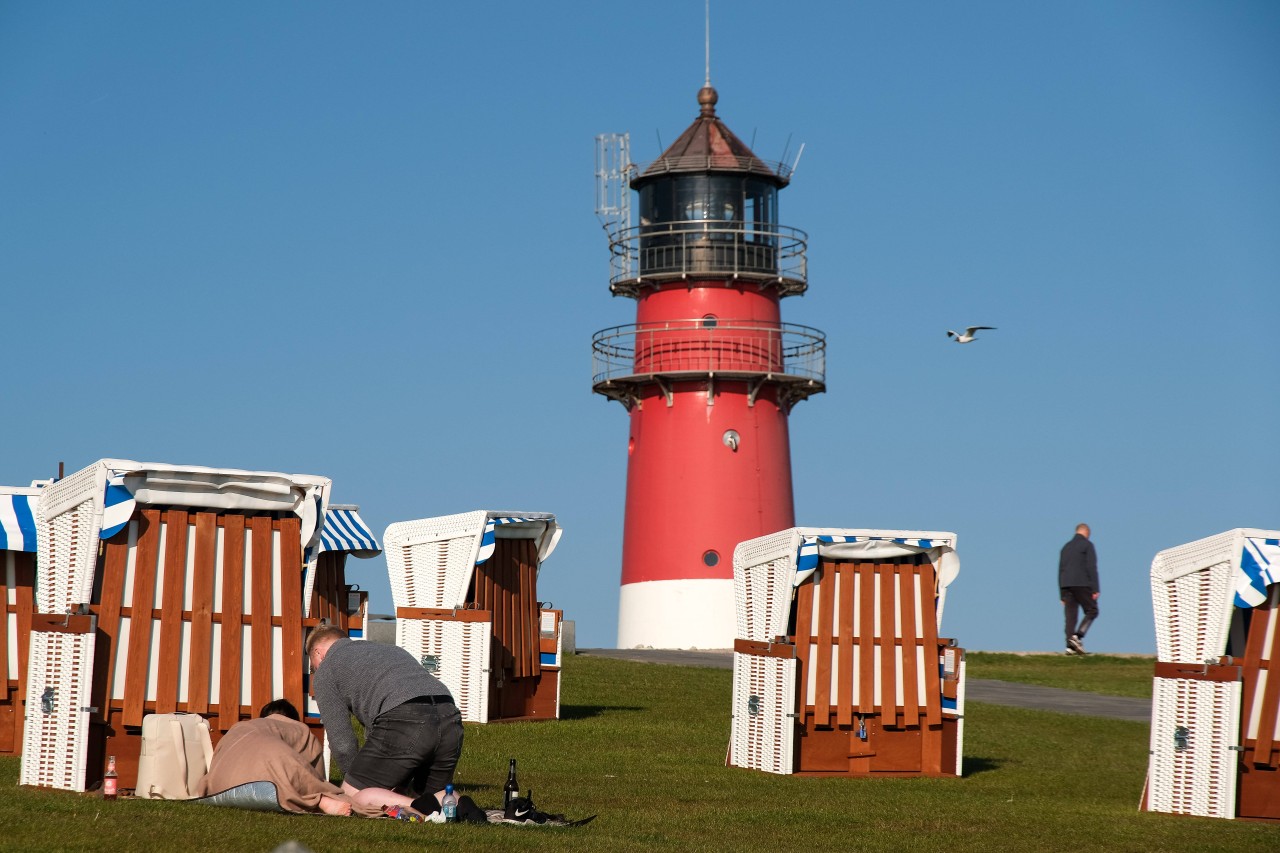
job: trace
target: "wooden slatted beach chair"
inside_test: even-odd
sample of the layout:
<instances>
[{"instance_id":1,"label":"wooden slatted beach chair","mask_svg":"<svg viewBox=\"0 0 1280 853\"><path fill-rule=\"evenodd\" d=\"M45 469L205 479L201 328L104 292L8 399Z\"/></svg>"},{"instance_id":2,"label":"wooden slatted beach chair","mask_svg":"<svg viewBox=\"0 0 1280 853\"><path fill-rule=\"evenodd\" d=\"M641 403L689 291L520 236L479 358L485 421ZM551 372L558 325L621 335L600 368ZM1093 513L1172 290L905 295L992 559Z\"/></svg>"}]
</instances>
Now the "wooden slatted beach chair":
<instances>
[{"instance_id":1,"label":"wooden slatted beach chair","mask_svg":"<svg viewBox=\"0 0 1280 853\"><path fill-rule=\"evenodd\" d=\"M1143 801L1147 810L1201 816L1280 820L1280 612L1280 532L1240 528L1159 552L1152 562L1151 579L1158 659L1155 667L1149 771Z\"/></svg>"},{"instance_id":2,"label":"wooden slatted beach chair","mask_svg":"<svg viewBox=\"0 0 1280 853\"><path fill-rule=\"evenodd\" d=\"M0 487L0 755L19 755L22 751L26 678L32 617L36 611L34 597L37 541L36 516L39 492L38 488Z\"/></svg>"},{"instance_id":3,"label":"wooden slatted beach chair","mask_svg":"<svg viewBox=\"0 0 1280 853\"><path fill-rule=\"evenodd\" d=\"M100 780L108 753L116 756L121 788L134 787L142 721L145 714L184 711L208 717L214 740L273 698L286 698L299 708L307 708L302 645L306 631L321 620L306 613L312 600L336 616L323 589L315 591L330 480L320 477L104 460L44 489L40 498L40 584L32 630L21 784L82 790ZM328 559L341 575L340 551Z\"/></svg>"},{"instance_id":4,"label":"wooden slatted beach chair","mask_svg":"<svg viewBox=\"0 0 1280 853\"><path fill-rule=\"evenodd\" d=\"M960 775L962 758L964 651L938 635L946 588L958 571L954 534L908 531L795 528L741 543L734 552L734 579L739 638L735 641L733 717L729 764L770 772L824 775Z\"/></svg>"},{"instance_id":5,"label":"wooden slatted beach chair","mask_svg":"<svg viewBox=\"0 0 1280 853\"><path fill-rule=\"evenodd\" d=\"M559 715L559 698L562 612L539 603L537 585L540 566L557 544L561 532L553 515L542 513L503 513L481 511L390 524L383 537L397 619L396 642L420 659L450 689L465 721L478 722L524 719L556 719Z\"/></svg>"}]
</instances>

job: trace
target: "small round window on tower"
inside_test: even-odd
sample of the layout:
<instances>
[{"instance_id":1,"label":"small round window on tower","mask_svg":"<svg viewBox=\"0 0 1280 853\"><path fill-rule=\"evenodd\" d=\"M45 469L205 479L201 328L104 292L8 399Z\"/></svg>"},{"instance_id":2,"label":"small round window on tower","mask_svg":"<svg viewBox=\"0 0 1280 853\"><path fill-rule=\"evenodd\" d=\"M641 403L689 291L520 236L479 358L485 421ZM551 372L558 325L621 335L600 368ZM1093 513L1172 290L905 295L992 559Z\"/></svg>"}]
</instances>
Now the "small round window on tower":
<instances>
[{"instance_id":1,"label":"small round window on tower","mask_svg":"<svg viewBox=\"0 0 1280 853\"><path fill-rule=\"evenodd\" d=\"M716 550L706 550L702 556L703 563L709 567L717 566L720 560L720 556Z\"/></svg>"},{"instance_id":2,"label":"small round window on tower","mask_svg":"<svg viewBox=\"0 0 1280 853\"><path fill-rule=\"evenodd\" d=\"M703 315L701 319L701 326L704 328L715 328L718 324L718 317L713 314Z\"/></svg>"}]
</instances>

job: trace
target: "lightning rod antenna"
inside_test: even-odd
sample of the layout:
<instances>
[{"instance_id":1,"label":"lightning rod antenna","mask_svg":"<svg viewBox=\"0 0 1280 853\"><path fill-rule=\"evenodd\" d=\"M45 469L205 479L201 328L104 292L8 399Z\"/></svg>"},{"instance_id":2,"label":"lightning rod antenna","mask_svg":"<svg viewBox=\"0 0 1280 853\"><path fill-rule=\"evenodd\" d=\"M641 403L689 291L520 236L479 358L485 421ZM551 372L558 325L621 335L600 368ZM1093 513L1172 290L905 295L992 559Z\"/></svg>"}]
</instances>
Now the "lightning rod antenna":
<instances>
[{"instance_id":1,"label":"lightning rod antenna","mask_svg":"<svg viewBox=\"0 0 1280 853\"><path fill-rule=\"evenodd\" d=\"M709 10L710 4L710 0L706 0L705 5L705 85L709 87L711 85L710 70L710 15Z\"/></svg>"}]
</instances>

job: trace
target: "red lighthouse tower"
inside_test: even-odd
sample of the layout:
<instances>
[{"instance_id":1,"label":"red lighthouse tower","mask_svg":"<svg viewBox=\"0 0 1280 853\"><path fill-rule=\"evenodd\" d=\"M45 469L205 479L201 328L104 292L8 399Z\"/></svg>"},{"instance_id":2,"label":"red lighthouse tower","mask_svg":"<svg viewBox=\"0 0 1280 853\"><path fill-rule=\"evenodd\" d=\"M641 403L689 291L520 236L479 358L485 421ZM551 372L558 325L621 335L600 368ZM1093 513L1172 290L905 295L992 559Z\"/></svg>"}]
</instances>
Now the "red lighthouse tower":
<instances>
[{"instance_id":1,"label":"red lighthouse tower","mask_svg":"<svg viewBox=\"0 0 1280 853\"><path fill-rule=\"evenodd\" d=\"M610 290L637 301L636 323L599 331L593 338L594 391L624 404L630 415L630 431L618 638L619 648L726 648L735 636L732 553L739 542L795 525L787 419L793 404L825 389L825 337L818 330L780 322L780 299L806 291L806 234L778 223L777 193L789 183L790 168L760 160L716 115L717 91L708 84L698 92L699 117L656 161L644 167L626 163L626 143L613 147L631 190L635 190L640 224L633 227L627 203L614 210L609 233L613 261Z\"/></svg>"}]
</instances>

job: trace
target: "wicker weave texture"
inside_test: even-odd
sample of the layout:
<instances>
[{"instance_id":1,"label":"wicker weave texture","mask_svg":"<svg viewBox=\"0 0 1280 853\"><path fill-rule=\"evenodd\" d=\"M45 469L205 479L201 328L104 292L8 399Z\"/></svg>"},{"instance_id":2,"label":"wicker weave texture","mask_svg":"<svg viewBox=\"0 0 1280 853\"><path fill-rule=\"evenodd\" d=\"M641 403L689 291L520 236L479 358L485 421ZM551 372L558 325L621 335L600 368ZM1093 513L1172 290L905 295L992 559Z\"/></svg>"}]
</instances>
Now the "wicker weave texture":
<instances>
[{"instance_id":1,"label":"wicker weave texture","mask_svg":"<svg viewBox=\"0 0 1280 853\"><path fill-rule=\"evenodd\" d=\"M75 605L89 602L92 595L94 570L98 553L97 505L102 499L90 498L51 518L45 516L43 500L37 511L37 535L39 555L39 580L36 597L39 610L48 613L63 613Z\"/></svg>"},{"instance_id":2,"label":"wicker weave texture","mask_svg":"<svg viewBox=\"0 0 1280 853\"><path fill-rule=\"evenodd\" d=\"M1233 580L1235 569L1233 550L1234 534L1223 534L1158 553L1153 561L1151 572L1152 599L1156 633L1158 659L1165 662L1198 663L1225 653L1233 608Z\"/></svg>"},{"instance_id":3,"label":"wicker weave texture","mask_svg":"<svg viewBox=\"0 0 1280 853\"><path fill-rule=\"evenodd\" d=\"M794 554L754 565L749 570L735 571L734 579L735 609L738 637L747 640L765 642L785 633L793 592L792 580L795 575Z\"/></svg>"},{"instance_id":4,"label":"wicker weave texture","mask_svg":"<svg viewBox=\"0 0 1280 853\"><path fill-rule=\"evenodd\" d=\"M730 765L777 774L792 774L794 765L795 701L796 659L735 653L731 734Z\"/></svg>"},{"instance_id":5,"label":"wicker weave texture","mask_svg":"<svg viewBox=\"0 0 1280 853\"><path fill-rule=\"evenodd\" d=\"M1237 757L1233 747L1238 746L1241 682L1217 682L1156 677L1154 682L1148 793L1148 810L1153 811L1233 819L1236 811Z\"/></svg>"},{"instance_id":6,"label":"wicker weave texture","mask_svg":"<svg viewBox=\"0 0 1280 853\"><path fill-rule=\"evenodd\" d=\"M411 653L448 688L466 722L487 723L489 718L489 666L492 637L492 623L473 621L466 622L425 619L397 619L397 644Z\"/></svg>"},{"instance_id":7,"label":"wicker weave texture","mask_svg":"<svg viewBox=\"0 0 1280 853\"><path fill-rule=\"evenodd\" d=\"M463 606L488 515L485 510L454 515L392 523L385 531L383 539L394 603L398 607L452 608Z\"/></svg>"},{"instance_id":8,"label":"wicker weave texture","mask_svg":"<svg viewBox=\"0 0 1280 853\"><path fill-rule=\"evenodd\" d=\"M800 534L793 528L742 542L735 548L733 560L736 628L738 638L766 643L786 631L795 574L796 553L800 543Z\"/></svg>"},{"instance_id":9,"label":"wicker weave texture","mask_svg":"<svg viewBox=\"0 0 1280 853\"><path fill-rule=\"evenodd\" d=\"M89 734L89 693L95 646L95 635L36 631L31 634L31 659L34 665L28 671L26 705L27 710L19 784L75 791L85 791L87 742Z\"/></svg>"}]
</instances>

